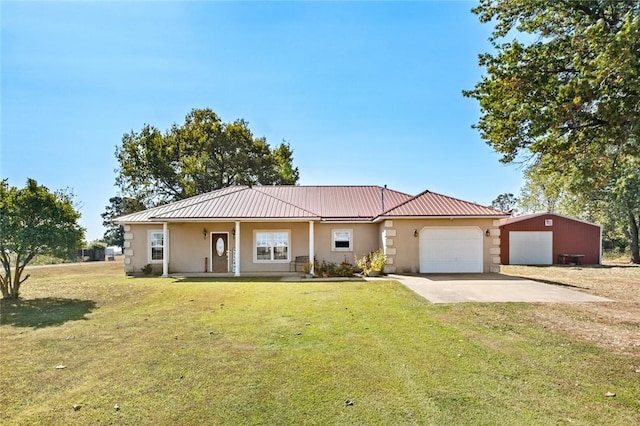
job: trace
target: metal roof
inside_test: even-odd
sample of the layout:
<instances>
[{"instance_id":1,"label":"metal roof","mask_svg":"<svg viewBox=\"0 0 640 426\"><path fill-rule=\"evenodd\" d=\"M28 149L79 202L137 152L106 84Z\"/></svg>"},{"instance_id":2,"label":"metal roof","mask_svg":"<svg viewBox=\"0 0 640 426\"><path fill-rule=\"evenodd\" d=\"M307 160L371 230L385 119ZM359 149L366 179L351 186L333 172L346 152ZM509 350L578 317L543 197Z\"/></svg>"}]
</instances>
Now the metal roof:
<instances>
[{"instance_id":1,"label":"metal roof","mask_svg":"<svg viewBox=\"0 0 640 426\"><path fill-rule=\"evenodd\" d=\"M428 191L424 191L411 199L395 207L388 210L380 216L383 217L454 217L458 216L469 217L505 217L509 214L499 210L436 193Z\"/></svg>"},{"instance_id":2,"label":"metal roof","mask_svg":"<svg viewBox=\"0 0 640 426\"><path fill-rule=\"evenodd\" d=\"M263 220L276 219L342 221L348 222L359 221L372 221L380 217L410 216L415 217L446 216L494 216L505 217L506 213L487 207L426 191L414 197L407 194L378 186L233 186L117 218L116 223L137 223L188 220L237 219L256 219Z\"/></svg>"},{"instance_id":3,"label":"metal roof","mask_svg":"<svg viewBox=\"0 0 640 426\"><path fill-rule=\"evenodd\" d=\"M579 222L601 228L602 226L595 223L590 222L572 217L555 213L545 212L538 212L536 213L526 214L518 216L514 216L500 220L500 224L501 226L531 219L538 217L549 215L566 219L573 221Z\"/></svg>"}]
</instances>

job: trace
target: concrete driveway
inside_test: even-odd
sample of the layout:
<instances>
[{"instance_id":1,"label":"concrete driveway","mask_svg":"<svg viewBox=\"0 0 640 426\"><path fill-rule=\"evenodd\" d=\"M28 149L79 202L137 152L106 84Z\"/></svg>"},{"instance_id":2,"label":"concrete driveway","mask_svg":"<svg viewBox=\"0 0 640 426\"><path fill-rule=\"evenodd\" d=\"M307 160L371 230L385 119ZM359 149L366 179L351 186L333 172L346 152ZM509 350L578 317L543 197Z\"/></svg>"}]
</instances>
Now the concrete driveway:
<instances>
[{"instance_id":1,"label":"concrete driveway","mask_svg":"<svg viewBox=\"0 0 640 426\"><path fill-rule=\"evenodd\" d=\"M432 303L488 302L535 302L558 303L585 302L604 302L612 300L592 295L564 286L547 284L526 279L493 273L489 274L458 274L388 275Z\"/></svg>"}]
</instances>

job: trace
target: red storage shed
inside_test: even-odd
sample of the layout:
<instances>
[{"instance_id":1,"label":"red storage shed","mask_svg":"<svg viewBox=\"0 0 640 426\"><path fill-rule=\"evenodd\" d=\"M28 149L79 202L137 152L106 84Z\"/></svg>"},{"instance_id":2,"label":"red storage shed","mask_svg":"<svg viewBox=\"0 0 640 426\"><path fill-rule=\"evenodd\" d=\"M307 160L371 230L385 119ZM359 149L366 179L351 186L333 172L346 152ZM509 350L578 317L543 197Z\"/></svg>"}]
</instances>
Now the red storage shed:
<instances>
[{"instance_id":1,"label":"red storage shed","mask_svg":"<svg viewBox=\"0 0 640 426\"><path fill-rule=\"evenodd\" d=\"M599 225L552 213L537 213L504 219L500 221L500 254L502 264L522 265L579 264L601 264L601 247L602 229Z\"/></svg>"}]
</instances>

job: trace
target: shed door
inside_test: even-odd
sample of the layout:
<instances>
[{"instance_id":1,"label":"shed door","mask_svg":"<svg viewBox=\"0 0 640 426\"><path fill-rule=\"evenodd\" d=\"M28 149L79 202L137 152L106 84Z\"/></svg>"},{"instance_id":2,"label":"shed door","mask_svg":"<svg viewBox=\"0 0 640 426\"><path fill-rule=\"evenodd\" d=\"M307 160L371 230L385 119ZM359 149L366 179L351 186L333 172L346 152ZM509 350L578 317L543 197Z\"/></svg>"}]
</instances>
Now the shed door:
<instances>
[{"instance_id":1,"label":"shed door","mask_svg":"<svg viewBox=\"0 0 640 426\"><path fill-rule=\"evenodd\" d=\"M516 265L548 265L552 264L552 255L553 235L552 231L511 231L509 234L509 264Z\"/></svg>"},{"instance_id":2,"label":"shed door","mask_svg":"<svg viewBox=\"0 0 640 426\"><path fill-rule=\"evenodd\" d=\"M459 228L425 228L420 233L420 273L448 273L452 272L465 273L474 273L483 272L483 233L478 227L461 227Z\"/></svg>"}]
</instances>

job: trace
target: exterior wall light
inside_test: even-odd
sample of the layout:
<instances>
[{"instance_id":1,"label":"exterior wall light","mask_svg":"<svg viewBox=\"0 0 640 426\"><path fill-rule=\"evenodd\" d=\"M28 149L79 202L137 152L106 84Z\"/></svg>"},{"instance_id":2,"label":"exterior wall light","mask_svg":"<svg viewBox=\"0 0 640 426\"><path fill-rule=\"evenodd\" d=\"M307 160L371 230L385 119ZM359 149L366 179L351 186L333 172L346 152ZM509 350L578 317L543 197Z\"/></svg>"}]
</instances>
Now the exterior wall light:
<instances>
[{"instance_id":1,"label":"exterior wall light","mask_svg":"<svg viewBox=\"0 0 640 426\"><path fill-rule=\"evenodd\" d=\"M203 228L203 239L206 240L207 238L208 233L206 228Z\"/></svg>"},{"instance_id":2,"label":"exterior wall light","mask_svg":"<svg viewBox=\"0 0 640 426\"><path fill-rule=\"evenodd\" d=\"M490 235L490 230L488 229L486 229L485 234L486 237L489 237Z\"/></svg>"},{"instance_id":3,"label":"exterior wall light","mask_svg":"<svg viewBox=\"0 0 640 426\"><path fill-rule=\"evenodd\" d=\"M416 229L414 229L413 232L413 236L417 238L419 234L418 230Z\"/></svg>"}]
</instances>

